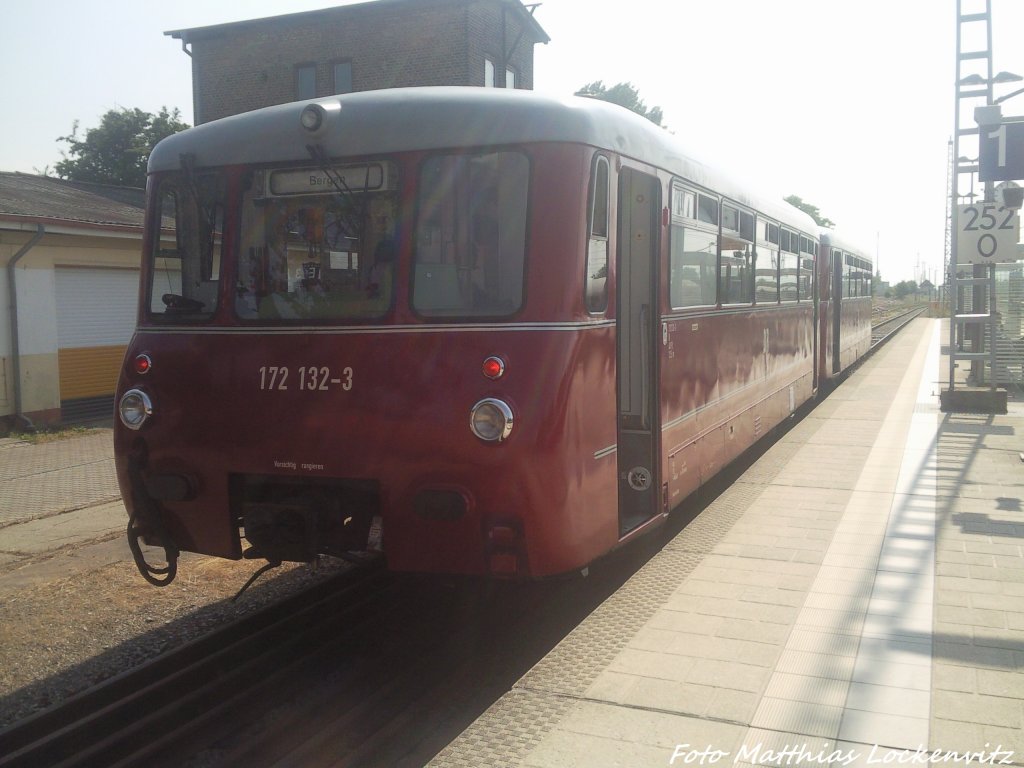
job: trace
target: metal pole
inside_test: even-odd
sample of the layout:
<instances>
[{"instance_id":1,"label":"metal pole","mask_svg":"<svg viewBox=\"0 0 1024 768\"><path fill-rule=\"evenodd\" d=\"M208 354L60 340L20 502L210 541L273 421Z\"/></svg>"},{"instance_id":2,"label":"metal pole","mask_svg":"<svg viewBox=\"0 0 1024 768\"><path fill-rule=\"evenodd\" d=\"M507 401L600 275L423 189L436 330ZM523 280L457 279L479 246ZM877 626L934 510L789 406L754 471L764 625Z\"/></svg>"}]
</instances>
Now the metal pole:
<instances>
[{"instance_id":1,"label":"metal pole","mask_svg":"<svg viewBox=\"0 0 1024 768\"><path fill-rule=\"evenodd\" d=\"M956 9L957 16L956 35L956 89L952 161L953 167L950 189L951 199L950 224L951 234L948 283L950 288L949 359L948 384L951 393L955 388L956 316L957 312L958 294L956 279L958 218L957 205L958 200L960 125L960 82L962 75L961 59L962 31L962 0L957 0Z\"/></svg>"},{"instance_id":2,"label":"metal pole","mask_svg":"<svg viewBox=\"0 0 1024 768\"><path fill-rule=\"evenodd\" d=\"M989 264L989 302L988 309L990 316L989 320L990 328L989 342L990 348L990 388L993 398L992 403L995 404L995 393L997 386L997 350L996 337L997 331L995 293L996 289L996 264Z\"/></svg>"},{"instance_id":3,"label":"metal pole","mask_svg":"<svg viewBox=\"0 0 1024 768\"><path fill-rule=\"evenodd\" d=\"M987 287L981 279L973 284L973 313L979 313L979 306L985 306L989 314L990 338L991 346L994 347L994 294L991 290L994 286L994 276ZM992 105L993 99L992 31L991 7L989 0L986 0L986 15L985 19L987 60L986 92L985 105ZM982 352L984 344L984 323L974 321L971 325L971 352ZM971 360L971 379L976 386L984 381L984 360L976 358ZM986 180L983 186L983 203L993 202L994 197L994 183ZM972 277L984 279L988 274L984 264L973 264ZM990 377L994 379L995 369L990 367ZM988 292L988 303L984 301Z\"/></svg>"},{"instance_id":4,"label":"metal pole","mask_svg":"<svg viewBox=\"0 0 1024 768\"><path fill-rule=\"evenodd\" d=\"M42 238L47 233L43 224L36 223L37 231L30 239L10 260L7 265L12 353L12 369L14 389L14 416L16 421L21 420L24 425L30 429L34 430L35 426L23 412L23 385L21 379L21 355L20 334L18 316L18 295L16 273L17 264Z\"/></svg>"}]
</instances>

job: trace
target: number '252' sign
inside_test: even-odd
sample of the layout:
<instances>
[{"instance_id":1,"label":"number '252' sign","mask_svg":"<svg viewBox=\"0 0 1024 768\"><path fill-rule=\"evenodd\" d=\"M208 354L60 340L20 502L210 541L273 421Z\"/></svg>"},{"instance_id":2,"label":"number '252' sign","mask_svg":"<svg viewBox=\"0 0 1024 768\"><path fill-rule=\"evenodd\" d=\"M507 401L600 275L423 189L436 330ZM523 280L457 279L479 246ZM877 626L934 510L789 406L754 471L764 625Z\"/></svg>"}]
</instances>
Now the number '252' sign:
<instances>
[{"instance_id":1,"label":"number '252' sign","mask_svg":"<svg viewBox=\"0 0 1024 768\"><path fill-rule=\"evenodd\" d=\"M956 261L958 265L1014 262L1018 257L1017 244L1019 240L1020 228L1020 220L1017 212L993 203L980 203L969 205L959 205L957 211L957 248Z\"/></svg>"}]
</instances>

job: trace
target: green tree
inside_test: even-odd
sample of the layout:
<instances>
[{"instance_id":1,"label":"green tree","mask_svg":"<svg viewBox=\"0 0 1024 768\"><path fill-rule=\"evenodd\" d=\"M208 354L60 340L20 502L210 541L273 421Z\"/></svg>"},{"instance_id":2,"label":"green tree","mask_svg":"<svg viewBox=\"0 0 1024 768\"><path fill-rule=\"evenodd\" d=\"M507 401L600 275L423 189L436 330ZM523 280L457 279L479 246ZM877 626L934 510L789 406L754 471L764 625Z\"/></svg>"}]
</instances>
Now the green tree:
<instances>
[{"instance_id":1,"label":"green tree","mask_svg":"<svg viewBox=\"0 0 1024 768\"><path fill-rule=\"evenodd\" d=\"M818 207L804 201L798 196L794 195L790 195L783 199L795 207L803 211L812 217L819 226L830 228L834 227L835 223L828 218L823 216Z\"/></svg>"},{"instance_id":2,"label":"green tree","mask_svg":"<svg viewBox=\"0 0 1024 768\"><path fill-rule=\"evenodd\" d=\"M617 104L633 111L660 126L662 125L663 112L660 107L647 108L645 103L639 96L638 90L629 82L623 82L607 88L602 81L595 81L582 87L575 95L591 97Z\"/></svg>"},{"instance_id":3,"label":"green tree","mask_svg":"<svg viewBox=\"0 0 1024 768\"><path fill-rule=\"evenodd\" d=\"M918 285L915 281L909 280L911 281L902 281L896 284L893 288L894 296L899 299L904 298L909 295L918 293L919 289Z\"/></svg>"},{"instance_id":4,"label":"green tree","mask_svg":"<svg viewBox=\"0 0 1024 768\"><path fill-rule=\"evenodd\" d=\"M64 159L55 165L56 175L65 179L134 187L145 187L147 162L153 148L161 139L190 127L180 120L180 110L169 111L163 106L156 115L137 109L120 108L108 111L102 118L99 127L87 129L83 138L79 134L79 121L74 121L71 135L59 137L57 141L69 144L69 151L60 153Z\"/></svg>"}]
</instances>

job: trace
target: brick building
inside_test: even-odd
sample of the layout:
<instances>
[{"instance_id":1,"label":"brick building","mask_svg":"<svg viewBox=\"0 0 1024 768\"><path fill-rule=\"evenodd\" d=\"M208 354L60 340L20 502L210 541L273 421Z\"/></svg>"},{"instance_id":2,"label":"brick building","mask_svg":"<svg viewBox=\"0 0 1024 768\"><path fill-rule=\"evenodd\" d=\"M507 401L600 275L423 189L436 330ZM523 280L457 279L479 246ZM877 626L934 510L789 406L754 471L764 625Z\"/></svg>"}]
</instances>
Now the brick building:
<instances>
[{"instance_id":1,"label":"brick building","mask_svg":"<svg viewBox=\"0 0 1024 768\"><path fill-rule=\"evenodd\" d=\"M400 87L443 85L533 88L533 45L550 41L532 14L537 5L526 6L519 0L376 0L315 11L168 32L192 58L194 118L196 124L275 104L347 92Z\"/></svg>"}]
</instances>

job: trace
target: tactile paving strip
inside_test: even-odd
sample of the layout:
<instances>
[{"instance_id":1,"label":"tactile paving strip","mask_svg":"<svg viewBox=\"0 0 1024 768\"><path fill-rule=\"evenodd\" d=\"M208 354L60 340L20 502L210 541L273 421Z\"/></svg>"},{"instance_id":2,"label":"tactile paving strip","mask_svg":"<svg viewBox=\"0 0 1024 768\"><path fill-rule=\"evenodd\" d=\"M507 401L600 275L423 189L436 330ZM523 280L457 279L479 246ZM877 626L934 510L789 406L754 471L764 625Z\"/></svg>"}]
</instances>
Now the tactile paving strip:
<instances>
[{"instance_id":1,"label":"tactile paving strip","mask_svg":"<svg viewBox=\"0 0 1024 768\"><path fill-rule=\"evenodd\" d=\"M573 705L572 699L516 689L506 694L480 717L455 741L439 753L428 765L449 768L506 768L517 763L539 744L546 734L560 722Z\"/></svg>"}]
</instances>

